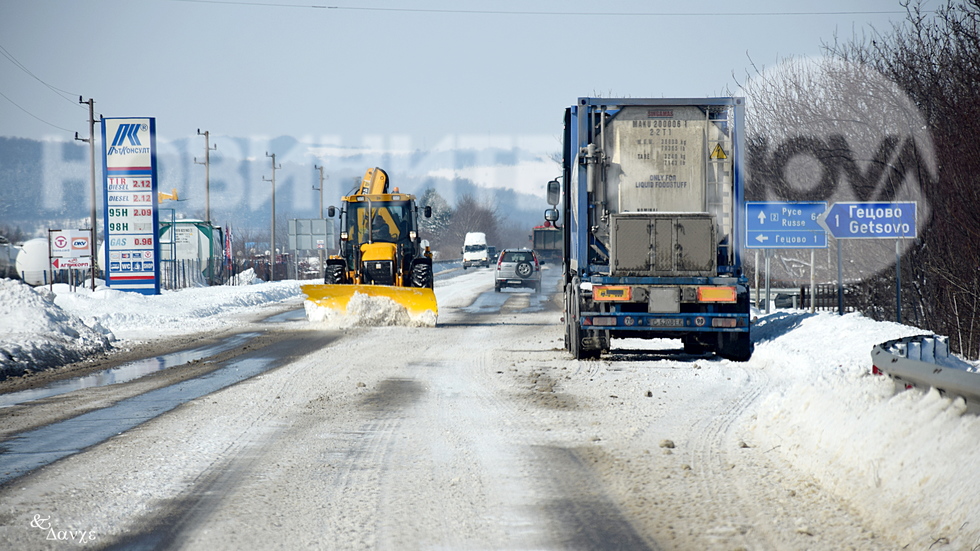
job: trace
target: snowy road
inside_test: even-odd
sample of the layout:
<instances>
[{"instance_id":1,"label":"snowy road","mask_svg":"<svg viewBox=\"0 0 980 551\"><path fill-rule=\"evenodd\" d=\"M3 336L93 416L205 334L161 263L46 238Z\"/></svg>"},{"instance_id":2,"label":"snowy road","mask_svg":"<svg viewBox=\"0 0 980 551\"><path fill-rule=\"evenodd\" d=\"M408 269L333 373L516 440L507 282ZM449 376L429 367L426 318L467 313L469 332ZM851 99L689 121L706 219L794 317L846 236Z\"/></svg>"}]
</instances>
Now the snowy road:
<instances>
[{"instance_id":1,"label":"snowy road","mask_svg":"<svg viewBox=\"0 0 980 551\"><path fill-rule=\"evenodd\" d=\"M0 527L0 541L15 549L59 549L67 538L91 548L298 549L893 549L896 543L876 533L861 516L810 477L793 469L771 445L760 446L749 427L763 397L772 393L771 358L762 353L745 365L716 359L621 349L603 361L575 362L563 350L558 297L515 291L494 294L489 269L458 276L439 296L441 311L437 328L383 327L328 330L289 317L275 323L270 343L232 357L274 360L274 368L239 383L192 399L145 422L0 488L5 520ZM165 384L139 380L99 392L88 390L0 411L2 427L32 427L57 404L74 404L72 411L105 411L125 397L143 395ZM163 388L188 389L200 374ZM555 271L546 271L546 289L557 290Z\"/></svg>"}]
</instances>

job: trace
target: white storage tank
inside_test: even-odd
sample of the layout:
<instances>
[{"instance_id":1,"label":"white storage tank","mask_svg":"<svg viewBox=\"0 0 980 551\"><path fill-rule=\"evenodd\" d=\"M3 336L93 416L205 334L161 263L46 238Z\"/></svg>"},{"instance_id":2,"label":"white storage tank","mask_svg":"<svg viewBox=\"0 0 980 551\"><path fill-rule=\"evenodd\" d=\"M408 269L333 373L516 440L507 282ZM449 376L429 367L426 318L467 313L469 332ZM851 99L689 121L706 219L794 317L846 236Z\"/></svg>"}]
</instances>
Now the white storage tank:
<instances>
[{"instance_id":1,"label":"white storage tank","mask_svg":"<svg viewBox=\"0 0 980 551\"><path fill-rule=\"evenodd\" d=\"M48 240L43 238L36 238L27 241L22 245L16 259L16 270L25 283L36 286L45 284L50 281L49 264L49 249Z\"/></svg>"}]
</instances>

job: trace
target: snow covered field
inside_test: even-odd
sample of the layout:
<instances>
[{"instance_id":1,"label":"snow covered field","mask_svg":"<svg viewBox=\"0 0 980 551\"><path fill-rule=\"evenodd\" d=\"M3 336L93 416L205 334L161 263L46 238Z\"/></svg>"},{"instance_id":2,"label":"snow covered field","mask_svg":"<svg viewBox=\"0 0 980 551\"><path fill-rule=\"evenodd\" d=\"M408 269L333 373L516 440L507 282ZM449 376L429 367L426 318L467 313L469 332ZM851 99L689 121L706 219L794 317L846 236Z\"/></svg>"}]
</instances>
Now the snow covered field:
<instances>
[{"instance_id":1,"label":"snow covered field","mask_svg":"<svg viewBox=\"0 0 980 551\"><path fill-rule=\"evenodd\" d=\"M980 544L980 472L974 463L980 454L980 423L961 400L951 400L934 391L897 391L891 380L870 374L872 345L888 340L924 332L917 328L870 320L858 315L811 314L793 309L760 316L752 334L756 345L755 356L741 367L756 382L750 404L734 422L756 447L784 458L806 479L811 479L856 510L872 527L916 548L927 548L937 542L959 549L971 549ZM70 361L114 346L131 347L141 342L203 332L235 325L273 304L302 304L298 281L190 289L150 296L106 290L69 292L57 285L54 294L9 280L0 280L0 369L13 374ZM646 361L626 356L588 363L597 374L610 373L640 388L669 385L671 402L686 404L683 382L692 369L727 364L724 360L693 360L675 369L653 371L645 367L675 360ZM464 308L488 289L488 280L478 272L438 282L435 290L441 308ZM559 351L553 363L573 362ZM609 390L596 383L594 391L597 396Z\"/></svg>"}]
</instances>

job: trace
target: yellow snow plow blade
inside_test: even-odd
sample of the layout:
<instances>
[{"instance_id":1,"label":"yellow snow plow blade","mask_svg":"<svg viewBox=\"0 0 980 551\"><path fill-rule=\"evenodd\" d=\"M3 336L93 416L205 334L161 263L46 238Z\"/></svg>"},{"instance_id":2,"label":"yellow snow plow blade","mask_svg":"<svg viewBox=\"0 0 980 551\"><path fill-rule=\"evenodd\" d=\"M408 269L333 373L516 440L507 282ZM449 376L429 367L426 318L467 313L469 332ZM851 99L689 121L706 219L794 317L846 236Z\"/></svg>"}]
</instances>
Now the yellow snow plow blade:
<instances>
[{"instance_id":1,"label":"yellow snow plow blade","mask_svg":"<svg viewBox=\"0 0 980 551\"><path fill-rule=\"evenodd\" d=\"M404 316L407 313L408 323L435 326L438 313L438 307L433 289L425 288L372 285L337 284L310 284L301 286L301 290L307 297L307 316L312 321L322 321L344 315L348 322L358 325L396 325L405 323Z\"/></svg>"}]
</instances>

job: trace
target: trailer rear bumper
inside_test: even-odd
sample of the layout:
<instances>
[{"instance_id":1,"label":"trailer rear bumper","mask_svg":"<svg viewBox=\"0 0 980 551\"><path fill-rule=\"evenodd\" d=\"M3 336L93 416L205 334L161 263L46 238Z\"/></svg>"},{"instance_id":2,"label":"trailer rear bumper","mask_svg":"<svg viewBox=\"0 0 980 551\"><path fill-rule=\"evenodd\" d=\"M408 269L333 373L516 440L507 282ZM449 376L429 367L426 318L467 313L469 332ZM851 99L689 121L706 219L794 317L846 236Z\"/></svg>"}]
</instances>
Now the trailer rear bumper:
<instances>
[{"instance_id":1,"label":"trailer rear bumper","mask_svg":"<svg viewBox=\"0 0 980 551\"><path fill-rule=\"evenodd\" d=\"M648 332L685 334L707 332L720 332L733 333L748 332L750 328L750 314L713 313L650 314L634 312L581 312L580 322L582 329L602 329L615 331L643 333Z\"/></svg>"}]
</instances>

